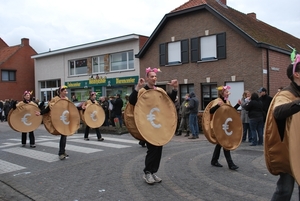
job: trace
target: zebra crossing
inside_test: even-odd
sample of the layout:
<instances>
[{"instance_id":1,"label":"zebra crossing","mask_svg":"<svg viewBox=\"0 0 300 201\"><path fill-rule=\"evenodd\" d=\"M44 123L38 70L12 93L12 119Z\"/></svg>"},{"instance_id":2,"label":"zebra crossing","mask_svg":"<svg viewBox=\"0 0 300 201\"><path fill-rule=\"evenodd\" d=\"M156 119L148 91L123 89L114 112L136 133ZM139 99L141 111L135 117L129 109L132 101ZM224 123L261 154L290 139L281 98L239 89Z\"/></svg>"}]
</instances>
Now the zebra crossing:
<instances>
[{"instance_id":1,"label":"zebra crossing","mask_svg":"<svg viewBox=\"0 0 300 201\"><path fill-rule=\"evenodd\" d=\"M28 144L26 148L20 146L20 139L9 139L5 142L0 144L0 150L2 154L7 153L24 157L48 163L59 161L58 155L55 153L49 153L44 150L52 150L47 148L53 148L57 149L58 145L59 137L50 135L48 136L35 136L35 140L37 147L45 147L45 149L41 149L35 148L36 149L29 148ZM82 136L74 135L68 137L67 142L67 146L66 148L68 152L78 152L84 154L90 154L103 151L108 148L119 149L129 148L138 144L136 140L127 139L123 139L116 137L104 137L106 141L99 141L93 140L93 138L89 141L85 141ZM12 172L25 169L27 168L19 164L9 162L4 160L0 156L0 175L6 173Z\"/></svg>"}]
</instances>

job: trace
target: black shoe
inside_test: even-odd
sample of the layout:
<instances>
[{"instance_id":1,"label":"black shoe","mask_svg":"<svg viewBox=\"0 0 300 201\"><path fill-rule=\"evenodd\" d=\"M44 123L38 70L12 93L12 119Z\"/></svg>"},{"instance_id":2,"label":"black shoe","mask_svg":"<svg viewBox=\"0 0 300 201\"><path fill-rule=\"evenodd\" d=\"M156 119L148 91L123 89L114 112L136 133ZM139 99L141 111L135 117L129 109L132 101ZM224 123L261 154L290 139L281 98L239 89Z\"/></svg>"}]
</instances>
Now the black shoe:
<instances>
[{"instance_id":1,"label":"black shoe","mask_svg":"<svg viewBox=\"0 0 300 201\"><path fill-rule=\"evenodd\" d=\"M31 148L36 148L36 145L30 145Z\"/></svg>"},{"instance_id":2,"label":"black shoe","mask_svg":"<svg viewBox=\"0 0 300 201\"><path fill-rule=\"evenodd\" d=\"M143 146L141 147L146 147L146 143L142 141L139 141L139 145Z\"/></svg>"},{"instance_id":3,"label":"black shoe","mask_svg":"<svg viewBox=\"0 0 300 201\"><path fill-rule=\"evenodd\" d=\"M179 132L180 133L176 133L175 136L179 136L183 135Z\"/></svg>"},{"instance_id":4,"label":"black shoe","mask_svg":"<svg viewBox=\"0 0 300 201\"><path fill-rule=\"evenodd\" d=\"M256 146L256 144L253 144L253 143L248 146Z\"/></svg>"},{"instance_id":5,"label":"black shoe","mask_svg":"<svg viewBox=\"0 0 300 201\"><path fill-rule=\"evenodd\" d=\"M217 167L224 167L218 162L211 162L211 165Z\"/></svg>"},{"instance_id":6,"label":"black shoe","mask_svg":"<svg viewBox=\"0 0 300 201\"><path fill-rule=\"evenodd\" d=\"M229 169L234 170L238 169L239 167L234 164L233 164L229 166Z\"/></svg>"},{"instance_id":7,"label":"black shoe","mask_svg":"<svg viewBox=\"0 0 300 201\"><path fill-rule=\"evenodd\" d=\"M189 134L187 134L183 137L189 137Z\"/></svg>"}]
</instances>

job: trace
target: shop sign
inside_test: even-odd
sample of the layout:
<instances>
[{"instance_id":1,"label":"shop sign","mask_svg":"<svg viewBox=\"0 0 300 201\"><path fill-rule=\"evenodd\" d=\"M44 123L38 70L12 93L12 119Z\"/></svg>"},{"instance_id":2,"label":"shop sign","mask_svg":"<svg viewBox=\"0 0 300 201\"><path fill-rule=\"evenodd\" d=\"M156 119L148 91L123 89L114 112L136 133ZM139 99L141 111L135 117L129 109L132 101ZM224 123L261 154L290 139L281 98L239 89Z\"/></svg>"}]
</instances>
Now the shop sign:
<instances>
[{"instance_id":1,"label":"shop sign","mask_svg":"<svg viewBox=\"0 0 300 201\"><path fill-rule=\"evenodd\" d=\"M112 81L111 85L130 85L137 84L138 82L138 76L135 76L131 77L124 77L116 78L112 79Z\"/></svg>"},{"instance_id":2,"label":"shop sign","mask_svg":"<svg viewBox=\"0 0 300 201\"><path fill-rule=\"evenodd\" d=\"M76 81L74 82L65 82L65 85L69 88L85 88L83 87L87 86L87 82L85 81Z\"/></svg>"}]
</instances>

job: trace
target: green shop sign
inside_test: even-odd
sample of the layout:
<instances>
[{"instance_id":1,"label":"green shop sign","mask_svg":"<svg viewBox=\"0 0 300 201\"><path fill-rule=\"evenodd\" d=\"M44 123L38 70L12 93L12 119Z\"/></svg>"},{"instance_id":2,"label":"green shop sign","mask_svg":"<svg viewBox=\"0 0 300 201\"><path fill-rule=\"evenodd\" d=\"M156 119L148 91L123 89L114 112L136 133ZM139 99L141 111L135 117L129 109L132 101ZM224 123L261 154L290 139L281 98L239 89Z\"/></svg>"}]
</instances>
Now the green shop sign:
<instances>
[{"instance_id":1,"label":"green shop sign","mask_svg":"<svg viewBox=\"0 0 300 201\"><path fill-rule=\"evenodd\" d=\"M98 86L107 86L126 85L130 85L137 84L138 82L139 77L137 76L133 76L131 77L127 77L111 78L101 77L97 79L91 79L84 81L69 82L65 82L65 85L69 88L80 88Z\"/></svg>"},{"instance_id":2,"label":"green shop sign","mask_svg":"<svg viewBox=\"0 0 300 201\"><path fill-rule=\"evenodd\" d=\"M86 81L78 81L74 82L65 82L65 85L69 88L83 88L88 86L88 82Z\"/></svg>"}]
</instances>

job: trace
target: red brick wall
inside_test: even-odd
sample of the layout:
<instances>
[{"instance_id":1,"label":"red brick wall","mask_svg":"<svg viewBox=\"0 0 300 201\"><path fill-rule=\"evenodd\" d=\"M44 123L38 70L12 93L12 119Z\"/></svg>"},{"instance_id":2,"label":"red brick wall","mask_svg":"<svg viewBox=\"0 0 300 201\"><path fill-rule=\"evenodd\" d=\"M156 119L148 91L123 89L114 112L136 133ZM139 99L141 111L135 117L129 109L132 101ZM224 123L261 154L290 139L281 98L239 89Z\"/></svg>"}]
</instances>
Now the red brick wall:
<instances>
[{"instance_id":1,"label":"red brick wall","mask_svg":"<svg viewBox=\"0 0 300 201\"><path fill-rule=\"evenodd\" d=\"M153 42L145 54L140 60L141 72L140 76L144 77L145 68L149 66L154 67L159 67L159 44L169 42L171 42L171 37L175 36L175 41L194 38L205 35L205 30L209 30L209 35L213 35L219 33L226 32L226 50L227 58L219 61L198 63L189 63L175 66L161 67L162 73L157 74L159 81L166 81L172 79L177 78L180 84L184 84L182 80L187 79L189 84L193 83L195 91L197 97L201 97L201 83L206 83L206 77L210 77L212 82L222 85L227 81L231 81L231 75L236 75L236 81L243 81L245 89L255 92L262 86L267 87L267 76L263 73L263 69L267 69L266 50L258 47L248 41L230 27L207 11L202 12L188 14L169 20ZM280 67L280 71L270 71L270 94L274 95L280 83L284 83L287 81L286 76L283 76L285 69L289 62L288 55L284 55L269 51L270 66Z\"/></svg>"},{"instance_id":2,"label":"red brick wall","mask_svg":"<svg viewBox=\"0 0 300 201\"><path fill-rule=\"evenodd\" d=\"M16 70L16 81L8 82L4 82L0 81L0 85L1 91L0 96L0 100L10 99L11 98L15 100L22 100L22 94L23 94L25 90L34 90L34 61L35 60L31 59L31 56L36 54L35 50L30 46L26 45L22 46L17 52L4 63L1 65L1 69L14 70Z\"/></svg>"}]
</instances>

